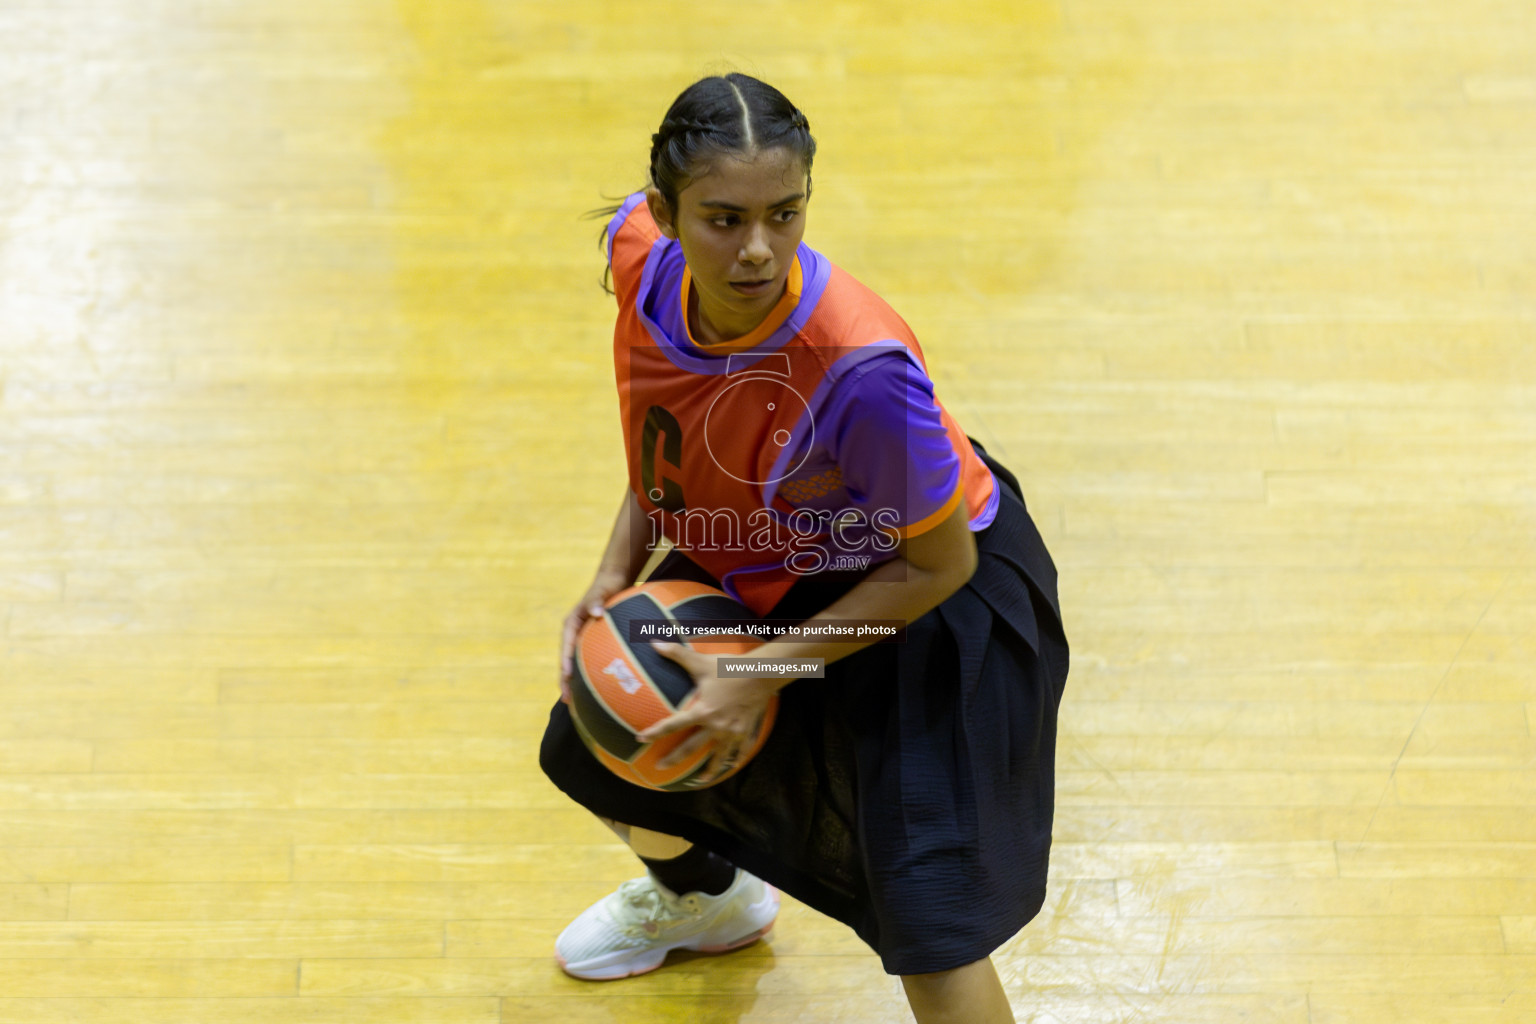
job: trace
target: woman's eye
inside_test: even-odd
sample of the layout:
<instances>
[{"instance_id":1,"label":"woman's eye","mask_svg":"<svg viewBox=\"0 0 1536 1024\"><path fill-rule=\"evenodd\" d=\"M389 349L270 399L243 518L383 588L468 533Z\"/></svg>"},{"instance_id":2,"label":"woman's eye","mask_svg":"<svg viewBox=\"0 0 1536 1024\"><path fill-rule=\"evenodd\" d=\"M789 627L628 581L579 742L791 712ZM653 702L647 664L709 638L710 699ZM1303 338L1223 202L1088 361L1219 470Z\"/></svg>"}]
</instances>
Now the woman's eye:
<instances>
[{"instance_id":1,"label":"woman's eye","mask_svg":"<svg viewBox=\"0 0 1536 1024\"><path fill-rule=\"evenodd\" d=\"M789 223L798 215L799 211L794 209L787 209L779 212L778 218L781 223Z\"/></svg>"},{"instance_id":2,"label":"woman's eye","mask_svg":"<svg viewBox=\"0 0 1536 1024\"><path fill-rule=\"evenodd\" d=\"M737 219L733 216L721 216L712 219L712 223L716 226L722 228L727 228L735 226Z\"/></svg>"}]
</instances>

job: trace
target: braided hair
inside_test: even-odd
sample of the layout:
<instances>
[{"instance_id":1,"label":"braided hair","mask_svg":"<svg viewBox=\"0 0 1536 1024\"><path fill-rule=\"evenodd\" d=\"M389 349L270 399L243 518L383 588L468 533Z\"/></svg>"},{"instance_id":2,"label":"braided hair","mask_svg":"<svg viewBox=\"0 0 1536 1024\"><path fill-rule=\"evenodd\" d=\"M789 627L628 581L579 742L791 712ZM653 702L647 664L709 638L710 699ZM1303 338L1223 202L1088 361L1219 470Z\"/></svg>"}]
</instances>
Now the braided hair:
<instances>
[{"instance_id":1,"label":"braided hair","mask_svg":"<svg viewBox=\"0 0 1536 1024\"><path fill-rule=\"evenodd\" d=\"M748 75L734 73L702 79L681 93L670 107L657 132L652 135L649 168L650 183L675 211L680 193L711 158L728 154L746 154L783 147L802 160L807 178L806 193L809 198L811 172L816 146L805 115L774 87ZM591 211L590 216L606 221L621 208L616 205ZM600 280L605 291L610 292L611 265ZM606 230L599 235L599 245L606 250Z\"/></svg>"},{"instance_id":2,"label":"braided hair","mask_svg":"<svg viewBox=\"0 0 1536 1024\"><path fill-rule=\"evenodd\" d=\"M680 193L703 162L715 156L730 153L745 153L785 147L801 159L809 180L816 146L804 114L774 87L748 75L735 73L701 79L677 97L653 137L649 165L651 182L674 209Z\"/></svg>"}]
</instances>

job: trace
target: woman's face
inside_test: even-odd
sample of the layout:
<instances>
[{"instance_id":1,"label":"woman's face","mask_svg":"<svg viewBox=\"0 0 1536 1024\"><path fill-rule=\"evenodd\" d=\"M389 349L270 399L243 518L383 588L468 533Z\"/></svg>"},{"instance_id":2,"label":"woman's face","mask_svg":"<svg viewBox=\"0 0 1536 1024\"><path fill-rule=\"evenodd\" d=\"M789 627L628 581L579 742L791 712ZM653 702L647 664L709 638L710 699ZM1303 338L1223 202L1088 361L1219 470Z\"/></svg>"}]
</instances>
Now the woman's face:
<instances>
[{"instance_id":1,"label":"woman's face","mask_svg":"<svg viewBox=\"0 0 1536 1024\"><path fill-rule=\"evenodd\" d=\"M693 278L698 307L694 325L702 341L721 341L743 336L759 325L782 297L797 248L803 236L809 184L802 160L790 150L781 147L748 154L718 156L680 192L675 212L653 188L646 193L653 217L666 237L678 239Z\"/></svg>"}]
</instances>

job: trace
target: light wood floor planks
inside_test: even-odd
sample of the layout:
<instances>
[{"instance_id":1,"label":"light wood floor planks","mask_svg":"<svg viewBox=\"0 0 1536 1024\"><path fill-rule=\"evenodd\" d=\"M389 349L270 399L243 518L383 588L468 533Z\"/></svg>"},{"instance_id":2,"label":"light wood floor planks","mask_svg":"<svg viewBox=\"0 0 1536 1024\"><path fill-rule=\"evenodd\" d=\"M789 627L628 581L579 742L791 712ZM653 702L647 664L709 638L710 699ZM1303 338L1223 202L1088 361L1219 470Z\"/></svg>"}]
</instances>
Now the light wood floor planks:
<instances>
[{"instance_id":1,"label":"light wood floor planks","mask_svg":"<svg viewBox=\"0 0 1536 1024\"><path fill-rule=\"evenodd\" d=\"M1536 7L1522 0L1454 4L1085 0L737 5L345 0L0 0L0 1024L514 1024L676 1021L880 1024L909 1020L898 985L847 931L790 902L771 941L725 958L677 957L656 975L605 986L565 979L549 954L559 928L638 865L538 773L536 747L554 690L555 626L593 568L622 473L595 225L579 215L640 184L649 136L674 94L700 74L735 67L773 80L806 110L821 145L807 239L889 298L920 334L950 411L1019 473L1061 571L1075 662L1064 712L1053 888L1045 913L997 956L1019 1019L1040 1024L1531 1024L1536 1014Z\"/></svg>"}]
</instances>

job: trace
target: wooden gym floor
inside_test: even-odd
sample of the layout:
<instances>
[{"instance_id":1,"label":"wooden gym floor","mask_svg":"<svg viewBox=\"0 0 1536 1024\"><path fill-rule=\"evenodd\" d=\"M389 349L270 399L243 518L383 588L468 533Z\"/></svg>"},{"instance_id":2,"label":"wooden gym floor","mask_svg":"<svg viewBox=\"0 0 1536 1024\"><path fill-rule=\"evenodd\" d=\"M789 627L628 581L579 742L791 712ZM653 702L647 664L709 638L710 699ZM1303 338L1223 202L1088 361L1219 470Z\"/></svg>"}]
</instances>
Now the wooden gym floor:
<instances>
[{"instance_id":1,"label":"wooden gym floor","mask_svg":"<svg viewBox=\"0 0 1536 1024\"><path fill-rule=\"evenodd\" d=\"M950 411L1018 471L1061 571L1075 662L1064 712L1054 882L1046 913L997 955L1020 1022L1528 1024L1536 1019L1536 15L1529 0L1254 0L695 4L449 0L0 0L0 1022L317 1024L666 1021L886 1023L908 1019L897 985L845 930L790 904L772 940L727 958L681 958L645 979L591 986L560 975L550 945L569 918L637 869L623 847L542 779L535 749L555 686L556 624L589 578L622 481L596 225L579 214L640 184L650 135L674 94L699 74L736 67L770 78L806 109L822 146L807 239L888 297L920 334Z\"/></svg>"}]
</instances>

